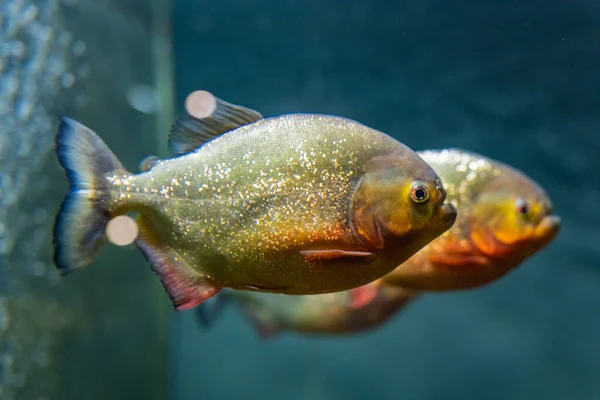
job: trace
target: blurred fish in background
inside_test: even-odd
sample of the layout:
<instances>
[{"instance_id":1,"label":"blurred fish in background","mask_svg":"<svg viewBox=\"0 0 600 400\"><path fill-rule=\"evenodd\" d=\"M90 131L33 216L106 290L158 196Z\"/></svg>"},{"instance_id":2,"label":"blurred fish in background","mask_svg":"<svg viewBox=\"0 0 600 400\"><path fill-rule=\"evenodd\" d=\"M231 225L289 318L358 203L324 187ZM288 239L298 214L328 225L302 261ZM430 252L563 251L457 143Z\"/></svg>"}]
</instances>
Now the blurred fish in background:
<instances>
[{"instance_id":1,"label":"blurred fish in background","mask_svg":"<svg viewBox=\"0 0 600 400\"><path fill-rule=\"evenodd\" d=\"M205 326L209 327L230 298L236 302L264 339L282 331L290 331L313 334L335 334L363 332L382 325L419 294L428 291L446 291L470 289L486 285L500 278L550 243L556 236L560 227L560 218L554 214L551 200L546 192L531 178L510 166L475 153L454 149L417 152L441 177L447 192L447 200L455 205L459 213L454 226L389 274L370 284L349 291L313 296L281 296L265 294L225 292L198 308L198 320Z\"/></svg>"}]
</instances>

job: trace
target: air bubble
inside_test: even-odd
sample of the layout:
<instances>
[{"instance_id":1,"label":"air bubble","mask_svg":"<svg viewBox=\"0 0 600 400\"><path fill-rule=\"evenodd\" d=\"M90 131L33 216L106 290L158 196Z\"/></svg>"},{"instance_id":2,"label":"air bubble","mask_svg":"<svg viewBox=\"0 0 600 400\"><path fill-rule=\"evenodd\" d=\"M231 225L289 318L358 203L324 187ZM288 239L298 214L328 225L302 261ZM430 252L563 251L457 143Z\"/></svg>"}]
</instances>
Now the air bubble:
<instances>
[{"instance_id":1,"label":"air bubble","mask_svg":"<svg viewBox=\"0 0 600 400\"><path fill-rule=\"evenodd\" d=\"M16 112L18 116L22 119L26 119L30 117L32 112L35 105L33 101L25 100L18 102Z\"/></svg>"},{"instance_id":2,"label":"air bubble","mask_svg":"<svg viewBox=\"0 0 600 400\"><path fill-rule=\"evenodd\" d=\"M188 114L192 115L194 117L199 119L208 117L212 115L216 109L217 105L216 99L214 95L207 91L199 90L200 91L195 91L188 95L185 101L185 108Z\"/></svg>"},{"instance_id":3,"label":"air bubble","mask_svg":"<svg viewBox=\"0 0 600 400\"><path fill-rule=\"evenodd\" d=\"M151 85L143 84L139 84L131 87L127 92L127 99L130 106L139 111L148 114L154 113L159 108L159 98L157 89Z\"/></svg>"},{"instance_id":4,"label":"air bubble","mask_svg":"<svg viewBox=\"0 0 600 400\"><path fill-rule=\"evenodd\" d=\"M53 35L53 30L48 26L39 24L35 24L33 27L34 33L40 41L46 42L50 41Z\"/></svg>"},{"instance_id":5,"label":"air bubble","mask_svg":"<svg viewBox=\"0 0 600 400\"><path fill-rule=\"evenodd\" d=\"M37 6L33 5L28 5L22 12L22 22L27 23L35 19L38 14L38 10Z\"/></svg>"},{"instance_id":6,"label":"air bubble","mask_svg":"<svg viewBox=\"0 0 600 400\"><path fill-rule=\"evenodd\" d=\"M72 87L75 83L76 79L74 74L69 72L64 74L63 74L61 78L61 84L63 87L68 88Z\"/></svg>"},{"instance_id":7,"label":"air bubble","mask_svg":"<svg viewBox=\"0 0 600 400\"><path fill-rule=\"evenodd\" d=\"M71 50L73 55L78 56L82 55L85 51L87 47L85 43L82 41L75 41L72 46Z\"/></svg>"},{"instance_id":8,"label":"air bubble","mask_svg":"<svg viewBox=\"0 0 600 400\"><path fill-rule=\"evenodd\" d=\"M139 231L137 223L129 216L121 215L123 216L118 216L109 221L106 228L106 234L109 241L118 246L125 246L134 242L138 235Z\"/></svg>"}]
</instances>

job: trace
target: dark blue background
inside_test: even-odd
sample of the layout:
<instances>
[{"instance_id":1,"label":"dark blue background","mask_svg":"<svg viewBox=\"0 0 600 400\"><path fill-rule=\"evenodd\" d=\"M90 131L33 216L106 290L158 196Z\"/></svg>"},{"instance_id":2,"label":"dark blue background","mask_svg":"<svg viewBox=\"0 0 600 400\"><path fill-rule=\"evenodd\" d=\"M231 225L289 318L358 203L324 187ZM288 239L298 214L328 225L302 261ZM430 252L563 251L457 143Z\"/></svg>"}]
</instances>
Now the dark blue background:
<instances>
[{"instance_id":1,"label":"dark blue background","mask_svg":"<svg viewBox=\"0 0 600 400\"><path fill-rule=\"evenodd\" d=\"M177 0L174 15L174 45L179 108L188 92L205 88L223 99L257 109L266 116L294 112L331 113L351 118L392 135L416 150L454 146L477 151L522 169L547 188L563 221L562 233L553 244L510 275L488 287L468 292L425 296L381 330L351 339L309 339L287 335L263 344L235 309L229 309L210 331L202 332L195 323L193 312L182 313L178 320L176 390L179 399L436 399L600 399L600 160L600 2L592 0L551 1L467 1L417 0L409 1L305 0L301 2L244 0L218 1Z\"/></svg>"}]
</instances>

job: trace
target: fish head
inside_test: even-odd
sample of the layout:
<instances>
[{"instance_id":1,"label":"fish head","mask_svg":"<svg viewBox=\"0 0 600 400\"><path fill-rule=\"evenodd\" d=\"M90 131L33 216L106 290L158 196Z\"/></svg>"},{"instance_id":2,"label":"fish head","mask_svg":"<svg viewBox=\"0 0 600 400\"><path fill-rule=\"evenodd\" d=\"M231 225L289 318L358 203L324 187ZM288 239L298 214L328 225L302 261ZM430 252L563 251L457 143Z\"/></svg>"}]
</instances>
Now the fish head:
<instances>
[{"instance_id":1,"label":"fish head","mask_svg":"<svg viewBox=\"0 0 600 400\"><path fill-rule=\"evenodd\" d=\"M549 244L559 232L561 223L560 217L554 214L552 202L545 190L532 179L519 171L507 166L501 166L497 175L481 186L474 195L470 212L471 242L477 247L479 251L492 260L501 259L515 265L534 254Z\"/></svg>"},{"instance_id":2,"label":"fish head","mask_svg":"<svg viewBox=\"0 0 600 400\"><path fill-rule=\"evenodd\" d=\"M367 164L365 171L358 184L353 200L353 227L358 238L370 248L381 249L387 248L398 253L405 249L408 257L453 226L457 216L456 208L451 203L445 203L446 191L440 178L432 168L414 153L393 153L389 155L377 157Z\"/></svg>"}]
</instances>

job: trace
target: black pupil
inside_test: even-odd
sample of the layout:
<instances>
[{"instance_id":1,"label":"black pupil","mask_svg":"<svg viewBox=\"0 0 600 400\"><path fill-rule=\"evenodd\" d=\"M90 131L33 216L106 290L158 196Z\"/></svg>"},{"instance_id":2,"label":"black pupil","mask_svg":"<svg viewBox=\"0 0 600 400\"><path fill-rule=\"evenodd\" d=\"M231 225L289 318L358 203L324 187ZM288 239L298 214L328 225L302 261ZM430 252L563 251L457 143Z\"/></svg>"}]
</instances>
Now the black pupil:
<instances>
[{"instance_id":1,"label":"black pupil","mask_svg":"<svg viewBox=\"0 0 600 400\"><path fill-rule=\"evenodd\" d=\"M425 190L421 188L417 188L415 191L415 195L416 199L421 200L422 200L425 198L426 194Z\"/></svg>"},{"instance_id":2,"label":"black pupil","mask_svg":"<svg viewBox=\"0 0 600 400\"><path fill-rule=\"evenodd\" d=\"M527 214L528 210L528 208L526 204L524 204L519 207L519 208L520 213L523 214Z\"/></svg>"}]
</instances>

